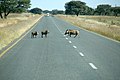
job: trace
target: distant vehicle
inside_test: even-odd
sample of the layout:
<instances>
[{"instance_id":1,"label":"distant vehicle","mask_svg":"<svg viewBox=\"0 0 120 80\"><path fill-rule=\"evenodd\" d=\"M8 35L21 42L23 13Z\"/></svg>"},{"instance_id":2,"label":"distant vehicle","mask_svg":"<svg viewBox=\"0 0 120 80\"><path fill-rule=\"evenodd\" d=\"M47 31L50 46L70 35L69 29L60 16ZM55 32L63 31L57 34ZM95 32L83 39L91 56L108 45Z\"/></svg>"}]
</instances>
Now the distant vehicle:
<instances>
[{"instance_id":1,"label":"distant vehicle","mask_svg":"<svg viewBox=\"0 0 120 80\"><path fill-rule=\"evenodd\" d=\"M50 16L49 12L48 14L47 12L47 16Z\"/></svg>"}]
</instances>

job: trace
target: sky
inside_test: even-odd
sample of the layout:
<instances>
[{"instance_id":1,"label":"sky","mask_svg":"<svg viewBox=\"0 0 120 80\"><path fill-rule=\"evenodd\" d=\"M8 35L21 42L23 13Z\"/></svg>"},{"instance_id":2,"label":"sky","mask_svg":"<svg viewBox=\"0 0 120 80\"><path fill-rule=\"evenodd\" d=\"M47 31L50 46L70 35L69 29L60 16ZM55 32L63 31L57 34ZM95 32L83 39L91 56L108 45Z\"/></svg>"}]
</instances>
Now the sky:
<instances>
[{"instance_id":1,"label":"sky","mask_svg":"<svg viewBox=\"0 0 120 80\"><path fill-rule=\"evenodd\" d=\"M36 8L36 7L41 9L44 10L52 10L56 9L61 10L65 10L65 8L64 7L66 2L69 2L73 0L31 0L31 10L32 8ZM92 8L96 8L98 6L96 5L105 4L109 4L114 7L115 6L120 6L120 0L79 0L86 3L86 5Z\"/></svg>"}]
</instances>

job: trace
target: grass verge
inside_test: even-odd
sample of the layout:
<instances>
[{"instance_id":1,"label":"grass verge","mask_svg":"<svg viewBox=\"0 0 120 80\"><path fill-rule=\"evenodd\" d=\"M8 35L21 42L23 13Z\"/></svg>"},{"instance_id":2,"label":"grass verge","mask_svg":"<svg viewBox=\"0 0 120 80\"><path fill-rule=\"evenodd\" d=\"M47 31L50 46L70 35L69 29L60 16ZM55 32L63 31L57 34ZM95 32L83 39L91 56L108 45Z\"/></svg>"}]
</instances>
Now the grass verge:
<instances>
[{"instance_id":1,"label":"grass verge","mask_svg":"<svg viewBox=\"0 0 120 80\"><path fill-rule=\"evenodd\" d=\"M75 25L82 28L86 29L90 31L92 31L107 37L114 39L118 41L120 41L120 25L119 20L120 22L120 17L106 16L78 16L80 17L68 15L67 16L65 15L58 15L56 16L67 21L73 24L74 25Z\"/></svg>"},{"instance_id":2,"label":"grass verge","mask_svg":"<svg viewBox=\"0 0 120 80\"><path fill-rule=\"evenodd\" d=\"M25 14L10 14L12 15L8 16L8 19L4 20L0 20L0 24L2 24L2 26L0 26L0 50L5 47L16 39L20 37L23 33L29 29L38 21L41 16L42 15L35 15L27 13L23 13Z\"/></svg>"}]
</instances>

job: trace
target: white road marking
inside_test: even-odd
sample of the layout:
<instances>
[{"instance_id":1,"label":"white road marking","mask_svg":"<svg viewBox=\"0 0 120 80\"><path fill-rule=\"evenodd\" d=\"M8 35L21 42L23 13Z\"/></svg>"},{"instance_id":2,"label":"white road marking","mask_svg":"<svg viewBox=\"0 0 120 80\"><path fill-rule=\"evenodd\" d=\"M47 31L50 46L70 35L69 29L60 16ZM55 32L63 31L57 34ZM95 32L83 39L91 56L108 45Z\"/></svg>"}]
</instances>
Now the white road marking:
<instances>
[{"instance_id":1,"label":"white road marking","mask_svg":"<svg viewBox=\"0 0 120 80\"><path fill-rule=\"evenodd\" d=\"M66 38L67 40L69 39L67 38Z\"/></svg>"},{"instance_id":2,"label":"white road marking","mask_svg":"<svg viewBox=\"0 0 120 80\"><path fill-rule=\"evenodd\" d=\"M32 26L30 29L31 30L29 30L22 36L13 44L0 54L0 58L5 54L11 49L21 40L34 28L37 24L37 23L43 16L41 16L38 21L33 25Z\"/></svg>"},{"instance_id":3,"label":"white road marking","mask_svg":"<svg viewBox=\"0 0 120 80\"><path fill-rule=\"evenodd\" d=\"M93 63L89 63L89 64L92 68L96 70L97 69L98 69ZM62 35L62 31L58 28L58 25L53 21L55 20L52 20L55 25L57 28L61 33ZM82 56L84 56L84 54L80 52L78 53ZM74 46L72 46L76 49L78 47ZM70 40L69 43L72 43ZM65 39L68 40L68 38ZM65 35L64 34L64 36L65 36Z\"/></svg>"},{"instance_id":4,"label":"white road marking","mask_svg":"<svg viewBox=\"0 0 120 80\"><path fill-rule=\"evenodd\" d=\"M70 40L69 43L72 43Z\"/></svg>"},{"instance_id":5,"label":"white road marking","mask_svg":"<svg viewBox=\"0 0 120 80\"><path fill-rule=\"evenodd\" d=\"M83 58L84 56L84 54L80 52L79 53Z\"/></svg>"},{"instance_id":6,"label":"white road marking","mask_svg":"<svg viewBox=\"0 0 120 80\"><path fill-rule=\"evenodd\" d=\"M60 32L62 35L62 31L60 30L58 25L57 25L53 19L52 20L52 21Z\"/></svg>"},{"instance_id":7,"label":"white road marking","mask_svg":"<svg viewBox=\"0 0 120 80\"><path fill-rule=\"evenodd\" d=\"M72 47L76 48L78 47L74 46Z\"/></svg>"},{"instance_id":8,"label":"white road marking","mask_svg":"<svg viewBox=\"0 0 120 80\"><path fill-rule=\"evenodd\" d=\"M89 63L89 64L92 68L96 70L97 69L98 69L93 63Z\"/></svg>"}]
</instances>

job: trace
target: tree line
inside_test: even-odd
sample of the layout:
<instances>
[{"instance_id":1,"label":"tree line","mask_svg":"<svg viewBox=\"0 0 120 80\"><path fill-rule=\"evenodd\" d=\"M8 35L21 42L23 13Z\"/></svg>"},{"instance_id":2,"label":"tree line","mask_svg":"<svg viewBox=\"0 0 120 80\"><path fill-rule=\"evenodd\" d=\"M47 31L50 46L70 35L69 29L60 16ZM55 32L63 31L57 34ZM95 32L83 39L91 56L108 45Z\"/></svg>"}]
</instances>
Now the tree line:
<instances>
[{"instance_id":1,"label":"tree line","mask_svg":"<svg viewBox=\"0 0 120 80\"><path fill-rule=\"evenodd\" d=\"M86 5L86 3L81 1L72 1L65 3L65 14L72 15L78 15L76 16L81 15L100 15L115 16L119 16L120 14L120 6L118 7L119 6L112 7L111 5L107 4L103 4L96 6L98 7L94 9Z\"/></svg>"},{"instance_id":2,"label":"tree line","mask_svg":"<svg viewBox=\"0 0 120 80\"><path fill-rule=\"evenodd\" d=\"M38 8L35 8L29 11L32 12L30 11L37 13L50 13L56 15L54 14L59 14L74 15L78 15L76 16L81 15L100 15L115 16L120 16L120 7L117 6L113 7L111 5L107 4L103 4L96 6L98 7L94 9L86 5L86 3L81 1L73 1L73 0L64 4L66 5L63 7L65 7L65 11L61 10L59 10L55 9L51 11L45 10L42 11L42 9ZM36 12L36 10L38 10L39 9L39 12Z\"/></svg>"},{"instance_id":3,"label":"tree line","mask_svg":"<svg viewBox=\"0 0 120 80\"><path fill-rule=\"evenodd\" d=\"M49 13L54 15L59 14L64 14L65 11L61 10L59 10L55 9L51 11L47 10L43 10L39 8L34 8L28 11L35 14L40 14L45 13L45 14Z\"/></svg>"},{"instance_id":4,"label":"tree line","mask_svg":"<svg viewBox=\"0 0 120 80\"><path fill-rule=\"evenodd\" d=\"M100 15L115 16L120 16L120 6L118 6L112 7L111 5L107 4L103 4L96 6L98 7L94 9L86 5L86 3L81 1L73 1L73 0L69 2L65 3L65 11L61 10L59 10L55 9L51 11L47 10L43 10L39 8L34 8L30 10L27 9L30 8L31 4L30 5L30 0L0 0L0 16L2 19L6 19L10 12L11 13L15 13L30 12L35 14L50 13L54 15L57 14L75 15L78 15L76 16L81 15Z\"/></svg>"}]
</instances>

